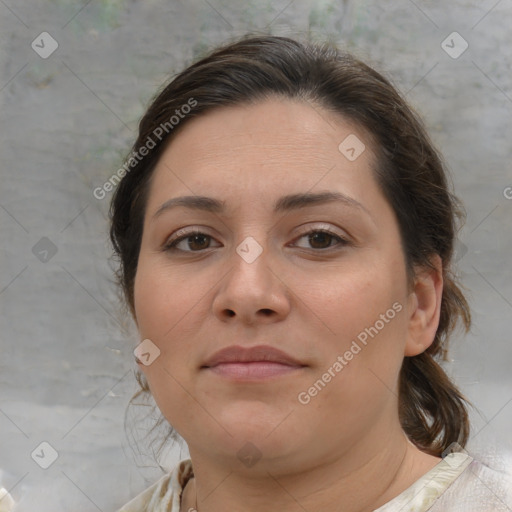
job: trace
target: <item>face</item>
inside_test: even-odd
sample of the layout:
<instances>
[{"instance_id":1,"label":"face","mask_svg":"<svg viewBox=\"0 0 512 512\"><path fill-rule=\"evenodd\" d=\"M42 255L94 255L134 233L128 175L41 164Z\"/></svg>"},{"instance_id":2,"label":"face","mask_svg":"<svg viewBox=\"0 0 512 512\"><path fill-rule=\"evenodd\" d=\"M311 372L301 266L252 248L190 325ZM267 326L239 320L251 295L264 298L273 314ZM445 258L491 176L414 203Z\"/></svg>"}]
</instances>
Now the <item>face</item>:
<instances>
[{"instance_id":1,"label":"face","mask_svg":"<svg viewBox=\"0 0 512 512\"><path fill-rule=\"evenodd\" d=\"M236 460L238 451L250 441L268 461L299 466L336 457L361 440L386 431L397 423L397 379L408 341L410 300L397 220L374 179L372 168L375 157L366 134L342 118L308 103L273 98L250 106L227 107L206 114L187 123L164 152L154 172L149 193L134 292L135 316L141 339L149 339L161 352L150 365L141 365L160 410L193 451L222 460ZM222 370L202 367L216 351L234 345L245 347L265 345L282 350L300 365L255 364L221 365ZM158 211L166 201L184 196L205 196L223 204L217 209L181 204ZM317 196L291 202L282 198L304 194ZM350 135L352 143L341 152L338 146ZM327 201L323 193L340 195Z\"/></svg>"}]
</instances>

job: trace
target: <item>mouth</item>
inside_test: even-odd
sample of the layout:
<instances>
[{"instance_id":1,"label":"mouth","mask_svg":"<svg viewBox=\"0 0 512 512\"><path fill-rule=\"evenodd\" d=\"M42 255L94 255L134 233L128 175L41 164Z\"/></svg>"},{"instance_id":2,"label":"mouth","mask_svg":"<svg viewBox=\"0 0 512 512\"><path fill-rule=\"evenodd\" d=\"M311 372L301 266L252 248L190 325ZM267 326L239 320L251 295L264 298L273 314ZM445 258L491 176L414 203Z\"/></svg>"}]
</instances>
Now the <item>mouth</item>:
<instances>
[{"instance_id":1,"label":"mouth","mask_svg":"<svg viewBox=\"0 0 512 512\"><path fill-rule=\"evenodd\" d=\"M220 376L241 380L259 379L286 375L292 372L302 369L304 366L292 366L279 363L264 361L250 361L252 362L225 363L221 363L215 366L205 368Z\"/></svg>"},{"instance_id":2,"label":"mouth","mask_svg":"<svg viewBox=\"0 0 512 512\"><path fill-rule=\"evenodd\" d=\"M306 365L282 351L270 346L261 345L256 347L246 348L239 346L234 346L228 347L217 352L210 357L201 368L217 376L223 377L236 380L256 380L279 377L292 374L306 367Z\"/></svg>"}]
</instances>

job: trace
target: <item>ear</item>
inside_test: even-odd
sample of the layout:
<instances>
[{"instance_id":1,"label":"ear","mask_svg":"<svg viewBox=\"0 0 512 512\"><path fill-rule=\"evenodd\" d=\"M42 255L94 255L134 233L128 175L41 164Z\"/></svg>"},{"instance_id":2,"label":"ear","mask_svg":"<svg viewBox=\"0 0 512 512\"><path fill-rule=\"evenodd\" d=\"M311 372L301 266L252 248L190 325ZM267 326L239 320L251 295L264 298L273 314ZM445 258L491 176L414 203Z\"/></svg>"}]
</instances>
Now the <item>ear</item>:
<instances>
[{"instance_id":1,"label":"ear","mask_svg":"<svg viewBox=\"0 0 512 512\"><path fill-rule=\"evenodd\" d=\"M404 354L406 356L414 356L423 352L433 343L439 323L443 288L443 274L442 261L439 255L435 254L430 260L435 269L425 268L418 270L415 279L413 289L409 295L407 312L409 312L408 327L408 334Z\"/></svg>"}]
</instances>

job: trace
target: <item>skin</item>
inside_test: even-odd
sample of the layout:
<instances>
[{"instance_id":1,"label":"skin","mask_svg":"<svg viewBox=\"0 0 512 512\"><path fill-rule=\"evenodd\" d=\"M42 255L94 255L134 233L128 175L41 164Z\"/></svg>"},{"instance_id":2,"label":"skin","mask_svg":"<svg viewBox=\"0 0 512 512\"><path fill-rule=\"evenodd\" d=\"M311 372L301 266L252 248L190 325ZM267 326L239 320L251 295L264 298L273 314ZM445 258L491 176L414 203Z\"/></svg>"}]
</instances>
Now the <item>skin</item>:
<instances>
[{"instance_id":1,"label":"skin","mask_svg":"<svg viewBox=\"0 0 512 512\"><path fill-rule=\"evenodd\" d=\"M338 115L304 102L273 98L251 105L227 107L206 113L183 126L159 160L150 186L134 293L135 320L142 340L149 338L162 352L148 367L139 363L161 412L188 444L195 475L184 490L181 511L197 506L199 511L331 511L333 502L339 512L370 511L394 498L441 460L422 452L407 440L398 419L398 375L404 357L421 353L432 343L438 325L443 282L440 258L432 257L435 271L418 269L416 280L408 286L397 220L375 180L371 166L375 160L367 134ZM246 346L269 344L287 352L307 366L299 371L255 383L232 381L199 368L217 350L235 344ZM307 391L351 344L359 333L376 322L397 301L403 307L306 406L297 401L298 392ZM368 211L338 203L326 203L277 214L272 211L273 202L287 193L338 191L358 201ZM163 202L182 195L205 195L226 201L226 211L221 214L178 207L152 219ZM355 161L349 161L337 148L349 134L355 134L367 147ZM182 240L175 253L161 249L171 236L196 228L212 238ZM254 262L248 263L234 250L249 235L264 249ZM262 456L251 468L243 464L236 453L249 441ZM305 232L327 228L350 243L342 245L334 236L311 242Z\"/></svg>"}]
</instances>

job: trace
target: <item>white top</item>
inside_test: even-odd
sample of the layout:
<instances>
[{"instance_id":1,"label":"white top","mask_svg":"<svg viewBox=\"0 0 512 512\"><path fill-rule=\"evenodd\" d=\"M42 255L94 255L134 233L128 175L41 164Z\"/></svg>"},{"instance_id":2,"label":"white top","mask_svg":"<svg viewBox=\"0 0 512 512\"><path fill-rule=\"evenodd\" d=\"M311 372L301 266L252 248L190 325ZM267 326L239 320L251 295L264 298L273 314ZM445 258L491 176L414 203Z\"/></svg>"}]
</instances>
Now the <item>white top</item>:
<instances>
[{"instance_id":1,"label":"white top","mask_svg":"<svg viewBox=\"0 0 512 512\"><path fill-rule=\"evenodd\" d=\"M433 468L400 494L372 512L512 512L512 474L498 471L478 461L466 453L450 453ZM179 512L182 492L186 484L193 475L191 459L183 459L173 470L121 508L116 512Z\"/></svg>"}]
</instances>

